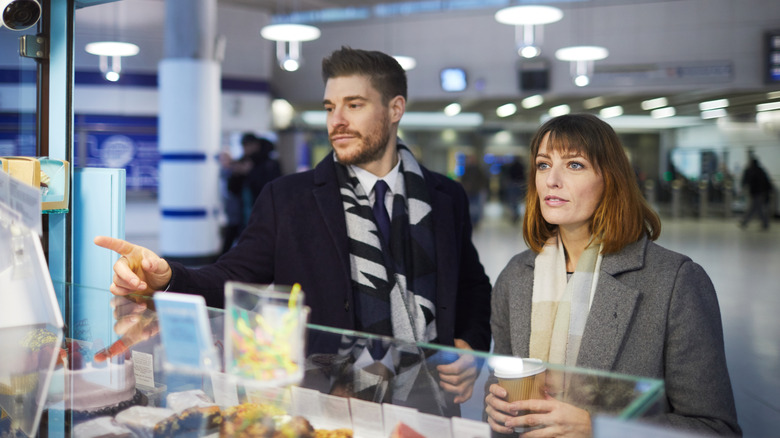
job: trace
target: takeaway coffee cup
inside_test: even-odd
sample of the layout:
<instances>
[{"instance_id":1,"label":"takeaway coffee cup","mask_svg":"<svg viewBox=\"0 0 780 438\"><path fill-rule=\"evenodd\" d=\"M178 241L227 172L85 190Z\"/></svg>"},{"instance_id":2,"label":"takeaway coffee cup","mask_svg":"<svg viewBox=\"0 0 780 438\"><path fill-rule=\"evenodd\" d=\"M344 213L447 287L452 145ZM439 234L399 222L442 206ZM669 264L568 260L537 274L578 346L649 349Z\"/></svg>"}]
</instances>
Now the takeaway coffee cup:
<instances>
[{"instance_id":1,"label":"takeaway coffee cup","mask_svg":"<svg viewBox=\"0 0 780 438\"><path fill-rule=\"evenodd\" d=\"M498 384L507 391L507 396L506 400L509 402L532 399L544 399L545 373L546 367L542 361L538 359L526 359L506 357L496 357L491 362L494 372L498 380ZM515 432L525 432L526 428L515 428ZM521 411L520 415L524 415Z\"/></svg>"},{"instance_id":2,"label":"takeaway coffee cup","mask_svg":"<svg viewBox=\"0 0 780 438\"><path fill-rule=\"evenodd\" d=\"M535 359L505 358L501 358L494 362L494 374L498 379L499 385L507 391L507 401L512 402L520 400L535 399L544 399L544 394L545 374L546 368L541 360Z\"/></svg>"}]
</instances>

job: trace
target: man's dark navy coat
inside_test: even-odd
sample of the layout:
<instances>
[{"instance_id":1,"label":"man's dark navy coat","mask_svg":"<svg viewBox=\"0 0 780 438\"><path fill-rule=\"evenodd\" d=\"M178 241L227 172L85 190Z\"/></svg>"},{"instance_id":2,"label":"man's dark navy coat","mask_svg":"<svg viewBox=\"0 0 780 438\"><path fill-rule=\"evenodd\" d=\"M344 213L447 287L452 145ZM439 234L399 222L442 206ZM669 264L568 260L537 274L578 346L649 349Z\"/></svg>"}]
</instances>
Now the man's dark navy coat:
<instances>
[{"instance_id":1,"label":"man's dark navy coat","mask_svg":"<svg viewBox=\"0 0 780 438\"><path fill-rule=\"evenodd\" d=\"M336 174L332 152L312 170L282 177L266 185L254 206L249 223L235 247L211 265L191 270L172 261L173 276L168 290L203 295L211 307L224 307L224 285L227 280L264 284L300 284L305 294L305 302L311 309L310 323L344 329L355 329L354 309L350 270L350 258L345 217ZM459 183L423 168L424 176L430 191L433 211L437 264L436 320L439 344L452 345L456 338L465 340L474 349L486 351L490 349L490 297L491 287L471 240L471 229L467 197Z\"/></svg>"}]
</instances>

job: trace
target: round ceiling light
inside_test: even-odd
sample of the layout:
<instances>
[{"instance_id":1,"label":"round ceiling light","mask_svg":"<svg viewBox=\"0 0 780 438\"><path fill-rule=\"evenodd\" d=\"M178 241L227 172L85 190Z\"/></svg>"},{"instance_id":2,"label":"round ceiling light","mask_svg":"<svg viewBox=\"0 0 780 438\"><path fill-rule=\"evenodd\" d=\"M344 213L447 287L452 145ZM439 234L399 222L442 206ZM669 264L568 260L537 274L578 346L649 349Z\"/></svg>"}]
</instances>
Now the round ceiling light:
<instances>
[{"instance_id":1,"label":"round ceiling light","mask_svg":"<svg viewBox=\"0 0 780 438\"><path fill-rule=\"evenodd\" d=\"M396 55L398 56L393 56L402 68L406 71L411 70L416 67L416 60L412 57L408 56Z\"/></svg>"},{"instance_id":2,"label":"round ceiling light","mask_svg":"<svg viewBox=\"0 0 780 438\"><path fill-rule=\"evenodd\" d=\"M565 61L594 61L603 59L608 56L608 51L606 48L598 46L574 46L558 49L555 53L555 57L560 60Z\"/></svg>"},{"instance_id":3,"label":"round ceiling light","mask_svg":"<svg viewBox=\"0 0 780 438\"><path fill-rule=\"evenodd\" d=\"M95 42L87 44L85 48L86 52L94 55L103 56L133 56L139 54L139 48L136 44L121 42L104 41L102 42Z\"/></svg>"},{"instance_id":4,"label":"round ceiling light","mask_svg":"<svg viewBox=\"0 0 780 438\"><path fill-rule=\"evenodd\" d=\"M496 12L494 17L499 23L511 25L535 25L546 24L556 22L562 19L563 13L560 9L550 6L515 6L502 9Z\"/></svg>"},{"instance_id":5,"label":"round ceiling light","mask_svg":"<svg viewBox=\"0 0 780 438\"><path fill-rule=\"evenodd\" d=\"M266 26L261 29L261 36L266 39L274 41L310 41L318 39L321 35L321 31L317 27L303 24L274 24Z\"/></svg>"}]
</instances>

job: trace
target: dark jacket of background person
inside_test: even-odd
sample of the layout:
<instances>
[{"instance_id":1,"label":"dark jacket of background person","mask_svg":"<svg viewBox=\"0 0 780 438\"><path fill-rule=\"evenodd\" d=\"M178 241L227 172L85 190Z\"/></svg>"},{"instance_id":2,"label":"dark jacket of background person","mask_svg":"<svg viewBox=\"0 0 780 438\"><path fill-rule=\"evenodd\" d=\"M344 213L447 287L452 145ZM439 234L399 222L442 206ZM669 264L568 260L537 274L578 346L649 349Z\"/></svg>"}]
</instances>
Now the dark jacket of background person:
<instances>
[{"instance_id":1,"label":"dark jacket of background person","mask_svg":"<svg viewBox=\"0 0 780 438\"><path fill-rule=\"evenodd\" d=\"M241 194L244 189L248 189L252 203L256 200L265 184L281 176L281 170L278 161L272 158L273 144L265 138L254 138L260 145L259 149L251 154L242 157L237 161L251 163L251 168L247 174L237 173L231 174L227 181L227 190L234 194Z\"/></svg>"},{"instance_id":2,"label":"dark jacket of background person","mask_svg":"<svg viewBox=\"0 0 780 438\"><path fill-rule=\"evenodd\" d=\"M762 195L765 196L764 202L768 200L768 196L772 187L771 183L766 173L760 166L757 159L751 159L750 165L748 167L744 172L742 180L742 185L747 186L751 196L758 196Z\"/></svg>"},{"instance_id":3,"label":"dark jacket of background person","mask_svg":"<svg viewBox=\"0 0 780 438\"><path fill-rule=\"evenodd\" d=\"M332 152L322 160L314 170L282 177L266 185L254 207L251 220L236 246L212 265L198 269L189 269L171 261L172 275L169 290L202 294L210 307L224 307L224 281L231 280L254 283L301 284L306 304L312 308L310 323L345 329L355 329L353 292L350 268L350 255L345 216ZM439 343L452 346L455 338L464 339L473 349L487 351L490 347L490 284L471 241L468 202L463 189L458 183L422 167L423 174L431 196L436 244L437 264L436 320Z\"/></svg>"},{"instance_id":4,"label":"dark jacket of background person","mask_svg":"<svg viewBox=\"0 0 780 438\"><path fill-rule=\"evenodd\" d=\"M662 422L672 426L707 433L740 434L725 357L720 312L714 287L703 269L686 256L662 248L645 237L615 253L604 256L595 293L583 336L576 366L632 375L663 379L665 383ZM493 290L492 309L492 329L496 354L528 357L531 328L532 293L536 253L529 249L513 258L498 278Z\"/></svg>"}]
</instances>

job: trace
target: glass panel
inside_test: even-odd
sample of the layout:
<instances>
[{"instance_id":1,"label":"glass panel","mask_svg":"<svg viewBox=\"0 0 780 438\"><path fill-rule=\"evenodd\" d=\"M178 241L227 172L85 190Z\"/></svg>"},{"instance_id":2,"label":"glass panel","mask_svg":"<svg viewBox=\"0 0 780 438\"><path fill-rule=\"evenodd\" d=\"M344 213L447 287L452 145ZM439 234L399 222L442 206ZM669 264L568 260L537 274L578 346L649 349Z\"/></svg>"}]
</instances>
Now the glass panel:
<instances>
[{"instance_id":1,"label":"glass panel","mask_svg":"<svg viewBox=\"0 0 780 438\"><path fill-rule=\"evenodd\" d=\"M67 323L74 328L75 338L66 340L67 360L54 371L46 414L48 421L60 421L78 437L80 428L127 428L136 435L188 430L193 435L206 435L221 430L235 432L242 427L275 428L310 425L318 429L353 429L356 436L386 436L401 423L428 436L449 436L444 430L469 428L471 436L489 436L489 427L483 420L485 384L490 378L490 366L498 356L436 345L407 343L384 337L308 324L303 379L295 386L271 387L265 382L250 381L224 374L225 310L207 308L209 333L218 352L220 366L218 371L195 370L171 365L164 355L171 349L162 344L154 300L139 296L115 297L108 290L66 284L72 317ZM657 407L663 395L663 381L544 364L546 368L545 380L548 390L557 388L556 397L588 410L594 417L603 414L628 419L637 418ZM464 357L480 370L471 400L458 406L439 385L437 367ZM197 337L194 323L176 342L186 343ZM431 435L431 428L439 432Z\"/></svg>"},{"instance_id":2,"label":"glass panel","mask_svg":"<svg viewBox=\"0 0 780 438\"><path fill-rule=\"evenodd\" d=\"M19 52L19 38L26 34L35 34L34 28L22 32L12 31L0 25L0 156L37 156L36 139L37 135L36 122L37 94L36 90L37 76L37 65L35 59L20 57Z\"/></svg>"}]
</instances>

